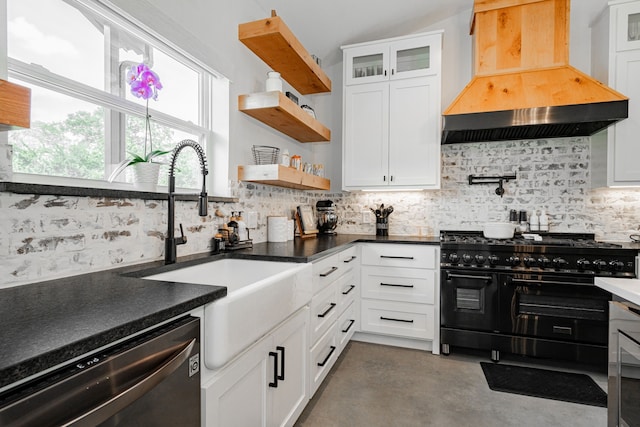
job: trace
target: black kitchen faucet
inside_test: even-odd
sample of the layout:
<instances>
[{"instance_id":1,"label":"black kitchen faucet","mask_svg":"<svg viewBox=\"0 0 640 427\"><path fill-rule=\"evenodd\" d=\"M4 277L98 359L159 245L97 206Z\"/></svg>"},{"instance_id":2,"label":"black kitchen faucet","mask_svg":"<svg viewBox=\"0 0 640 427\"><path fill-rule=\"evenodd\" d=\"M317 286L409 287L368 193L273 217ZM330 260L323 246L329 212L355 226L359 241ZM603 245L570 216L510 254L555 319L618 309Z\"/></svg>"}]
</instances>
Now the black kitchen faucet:
<instances>
[{"instance_id":1,"label":"black kitchen faucet","mask_svg":"<svg viewBox=\"0 0 640 427\"><path fill-rule=\"evenodd\" d=\"M202 172L202 189L198 197L199 211L199 216L203 217L207 215L207 204L206 177L208 173L206 160L204 152L202 148L197 142L190 140L184 140L177 144L172 153L169 174L168 201L168 230L165 242L165 264L171 264L176 262L177 254L177 245L185 244L187 239L183 231L182 224L180 224L180 230L181 236L177 238L174 237L175 229L175 166L176 160L179 153L184 147L191 146L196 152L199 159Z\"/></svg>"}]
</instances>

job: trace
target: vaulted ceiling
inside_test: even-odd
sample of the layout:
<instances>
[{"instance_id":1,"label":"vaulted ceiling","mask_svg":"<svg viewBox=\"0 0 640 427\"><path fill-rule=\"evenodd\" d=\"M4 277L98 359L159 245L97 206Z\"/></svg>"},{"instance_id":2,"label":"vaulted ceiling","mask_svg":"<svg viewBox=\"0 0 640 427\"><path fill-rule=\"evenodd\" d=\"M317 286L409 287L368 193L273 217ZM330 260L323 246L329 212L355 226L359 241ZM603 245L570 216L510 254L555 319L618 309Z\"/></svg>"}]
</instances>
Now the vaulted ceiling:
<instances>
[{"instance_id":1,"label":"vaulted ceiling","mask_svg":"<svg viewBox=\"0 0 640 427\"><path fill-rule=\"evenodd\" d=\"M255 0L265 11L265 17L269 16L271 10L275 10L283 19L309 51L322 58L326 66L340 61L341 55L339 49L341 45L404 35L419 31L447 18L472 9L474 0L317 0ZM572 21L586 27L607 5L607 0L572 0Z\"/></svg>"}]
</instances>

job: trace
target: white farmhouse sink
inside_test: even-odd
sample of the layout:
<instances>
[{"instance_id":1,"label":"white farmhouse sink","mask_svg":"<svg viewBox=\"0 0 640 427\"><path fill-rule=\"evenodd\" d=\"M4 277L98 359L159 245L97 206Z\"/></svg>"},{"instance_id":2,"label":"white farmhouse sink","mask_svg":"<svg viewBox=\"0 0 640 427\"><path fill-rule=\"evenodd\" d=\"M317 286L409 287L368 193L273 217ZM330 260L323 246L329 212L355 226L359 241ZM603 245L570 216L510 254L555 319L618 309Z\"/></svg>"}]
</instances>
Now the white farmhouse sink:
<instances>
[{"instance_id":1,"label":"white farmhouse sink","mask_svg":"<svg viewBox=\"0 0 640 427\"><path fill-rule=\"evenodd\" d=\"M207 285L227 286L227 296L206 305L204 311L204 362L209 369L218 369L251 344L271 330L276 325L310 301L312 294L312 276L310 264L290 263L233 259L223 259L171 271L143 277L145 279Z\"/></svg>"}]
</instances>

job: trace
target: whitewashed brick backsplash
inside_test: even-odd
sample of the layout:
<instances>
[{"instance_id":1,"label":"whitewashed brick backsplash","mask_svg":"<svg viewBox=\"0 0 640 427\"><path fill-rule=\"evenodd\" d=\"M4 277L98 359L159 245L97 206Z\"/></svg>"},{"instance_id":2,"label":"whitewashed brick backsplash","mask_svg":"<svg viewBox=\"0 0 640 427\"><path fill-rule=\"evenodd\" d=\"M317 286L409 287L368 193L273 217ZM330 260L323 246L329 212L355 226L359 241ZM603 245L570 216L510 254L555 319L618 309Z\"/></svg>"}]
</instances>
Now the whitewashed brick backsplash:
<instances>
[{"instance_id":1,"label":"whitewashed brick backsplash","mask_svg":"<svg viewBox=\"0 0 640 427\"><path fill-rule=\"evenodd\" d=\"M232 182L232 195L239 198L239 203L210 203L208 218L199 218L195 202L176 202L176 224L182 223L189 242L178 248L178 256L208 251L217 228L235 211L258 212L258 228L250 231L255 242L267 241L266 226L268 216L290 216L297 205L315 205L317 200L330 199L337 203L339 219L338 233L375 234L374 215L369 215L370 223L362 223L363 212L382 203L395 206L389 221L390 235L435 235L442 229L479 230L485 221L506 221L510 209L531 211L545 209L549 215L551 231L593 232L599 240L628 241L628 236L640 231L640 189L590 189L590 138L563 139L447 145L442 147L442 189L437 191L328 193L300 191L270 186ZM0 257L0 287L112 268L118 266L162 259L166 229L166 202L154 201L0 193ZM468 175L498 175L517 174L517 179L504 184L505 194L502 198L495 194L496 184L468 186Z\"/></svg>"}]
</instances>

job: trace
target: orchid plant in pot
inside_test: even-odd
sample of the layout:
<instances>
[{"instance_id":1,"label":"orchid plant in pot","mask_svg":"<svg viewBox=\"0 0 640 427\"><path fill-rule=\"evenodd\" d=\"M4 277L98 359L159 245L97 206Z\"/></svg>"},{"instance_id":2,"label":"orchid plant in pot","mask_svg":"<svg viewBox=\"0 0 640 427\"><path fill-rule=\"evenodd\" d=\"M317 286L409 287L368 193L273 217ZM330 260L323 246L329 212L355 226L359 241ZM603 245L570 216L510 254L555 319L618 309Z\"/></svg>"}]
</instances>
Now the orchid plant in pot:
<instances>
[{"instance_id":1,"label":"orchid plant in pot","mask_svg":"<svg viewBox=\"0 0 640 427\"><path fill-rule=\"evenodd\" d=\"M150 69L146 64L140 63L129 68L127 72L127 81L130 86L131 92L134 96L146 100L145 128L144 155L129 152L131 157L124 159L116 168L109 177L109 182L111 182L125 169L130 166L133 168L134 184L137 188L149 190L154 190L158 180L160 163L154 161L158 157L168 153L171 151L154 150L152 141L149 108L149 99L157 100L158 92L163 87L157 74Z\"/></svg>"}]
</instances>

